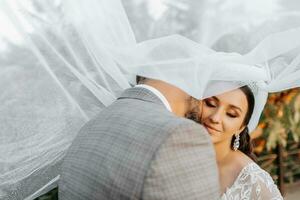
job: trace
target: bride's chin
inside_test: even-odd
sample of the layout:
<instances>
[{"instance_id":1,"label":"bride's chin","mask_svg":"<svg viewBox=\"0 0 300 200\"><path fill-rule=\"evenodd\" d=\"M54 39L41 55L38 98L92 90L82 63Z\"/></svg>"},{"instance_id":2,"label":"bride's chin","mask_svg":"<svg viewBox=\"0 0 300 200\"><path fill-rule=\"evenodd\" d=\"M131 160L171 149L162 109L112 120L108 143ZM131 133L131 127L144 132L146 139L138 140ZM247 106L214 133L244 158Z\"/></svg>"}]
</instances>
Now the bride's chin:
<instances>
[{"instance_id":1,"label":"bride's chin","mask_svg":"<svg viewBox=\"0 0 300 200\"><path fill-rule=\"evenodd\" d=\"M208 133L211 139L211 142L214 144L218 142L220 137L220 133L216 132L212 132L208 131Z\"/></svg>"},{"instance_id":2,"label":"bride's chin","mask_svg":"<svg viewBox=\"0 0 300 200\"><path fill-rule=\"evenodd\" d=\"M214 144L218 143L218 137L211 135L210 134L210 138L213 145L216 145Z\"/></svg>"}]
</instances>

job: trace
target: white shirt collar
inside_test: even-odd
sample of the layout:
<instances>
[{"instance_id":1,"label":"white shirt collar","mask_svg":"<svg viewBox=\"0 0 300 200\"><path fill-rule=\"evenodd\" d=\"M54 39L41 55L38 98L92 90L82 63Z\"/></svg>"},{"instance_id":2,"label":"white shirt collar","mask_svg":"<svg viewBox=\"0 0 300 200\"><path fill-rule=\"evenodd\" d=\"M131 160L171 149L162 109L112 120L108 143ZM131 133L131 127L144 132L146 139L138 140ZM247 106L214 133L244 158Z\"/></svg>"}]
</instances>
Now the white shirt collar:
<instances>
[{"instance_id":1,"label":"white shirt collar","mask_svg":"<svg viewBox=\"0 0 300 200\"><path fill-rule=\"evenodd\" d=\"M153 87L145 84L138 84L140 85L136 85L135 87L139 87L144 88L149 90L157 96L163 103L167 109L171 112L172 112L172 111L171 107L169 103L165 97L160 91Z\"/></svg>"}]
</instances>

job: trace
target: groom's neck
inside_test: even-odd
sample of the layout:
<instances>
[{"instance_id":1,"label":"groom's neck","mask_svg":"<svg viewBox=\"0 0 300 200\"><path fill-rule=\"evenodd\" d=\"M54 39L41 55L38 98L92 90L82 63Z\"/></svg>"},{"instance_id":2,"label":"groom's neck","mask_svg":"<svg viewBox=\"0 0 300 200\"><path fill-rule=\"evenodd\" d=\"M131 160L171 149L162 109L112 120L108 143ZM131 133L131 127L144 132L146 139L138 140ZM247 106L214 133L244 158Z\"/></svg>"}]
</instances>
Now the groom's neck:
<instances>
[{"instance_id":1,"label":"groom's neck","mask_svg":"<svg viewBox=\"0 0 300 200\"><path fill-rule=\"evenodd\" d=\"M148 79L142 83L150 86L153 87L162 93L167 100L171 107L173 113L178 116L180 117L184 117L187 112L189 111L190 107L189 102L190 96L182 90L170 84L163 81L150 79Z\"/></svg>"}]
</instances>

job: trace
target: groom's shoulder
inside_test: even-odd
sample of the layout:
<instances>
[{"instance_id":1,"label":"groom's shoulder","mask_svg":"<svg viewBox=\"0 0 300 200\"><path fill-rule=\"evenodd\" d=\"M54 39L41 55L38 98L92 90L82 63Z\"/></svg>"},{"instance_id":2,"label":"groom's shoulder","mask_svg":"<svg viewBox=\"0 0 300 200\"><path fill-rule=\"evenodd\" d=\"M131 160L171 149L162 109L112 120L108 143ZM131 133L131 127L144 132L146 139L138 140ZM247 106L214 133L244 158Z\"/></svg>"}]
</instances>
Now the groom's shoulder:
<instances>
[{"instance_id":1,"label":"groom's shoulder","mask_svg":"<svg viewBox=\"0 0 300 200\"><path fill-rule=\"evenodd\" d=\"M208 139L208 134L206 130L202 125L191 120L183 117L179 117L174 114L175 113L167 112L155 112L157 113L150 114L145 116L145 118L149 120L148 122L154 126L159 127L160 127L161 131L166 132L170 134L174 134L178 133L179 134L183 133L187 135L192 133L194 134L195 133L202 136L203 138Z\"/></svg>"},{"instance_id":2,"label":"groom's shoulder","mask_svg":"<svg viewBox=\"0 0 300 200\"><path fill-rule=\"evenodd\" d=\"M103 123L106 125L113 124L111 128L115 127L119 125L122 126L124 131L133 126L136 131L142 129L144 133L149 131L150 132L192 132L205 133L203 126L191 120L181 117L176 116L175 114L167 110L165 106L160 104L155 104L155 103L129 99L124 99L117 101L110 106L102 110L96 117L86 124L88 126L98 126ZM124 126L126 123L126 129Z\"/></svg>"},{"instance_id":3,"label":"groom's shoulder","mask_svg":"<svg viewBox=\"0 0 300 200\"><path fill-rule=\"evenodd\" d=\"M200 124L188 119L179 117L175 117L173 120L174 124L170 127L169 128L172 132L179 133L183 132L187 134L192 133L196 133L203 136L203 137L208 138L208 134L205 128Z\"/></svg>"}]
</instances>

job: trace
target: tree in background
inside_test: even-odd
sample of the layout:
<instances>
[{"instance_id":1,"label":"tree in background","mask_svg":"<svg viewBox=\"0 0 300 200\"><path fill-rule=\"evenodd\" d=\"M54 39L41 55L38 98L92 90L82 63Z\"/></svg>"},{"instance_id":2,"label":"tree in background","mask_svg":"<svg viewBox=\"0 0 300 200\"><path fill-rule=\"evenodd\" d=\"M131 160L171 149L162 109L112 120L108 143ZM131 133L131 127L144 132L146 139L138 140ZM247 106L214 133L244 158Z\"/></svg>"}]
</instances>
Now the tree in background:
<instances>
[{"instance_id":1,"label":"tree in background","mask_svg":"<svg viewBox=\"0 0 300 200\"><path fill-rule=\"evenodd\" d=\"M284 92L271 94L269 97L258 127L251 135L254 140L256 146L255 148L255 152L259 157L261 166L274 175L273 178L277 179L278 164L276 160L278 156L277 150L280 145L283 150L283 167L286 169L284 173L284 182L291 183L300 180L300 141L299 143L300 135L300 88L289 90Z\"/></svg>"}]
</instances>

